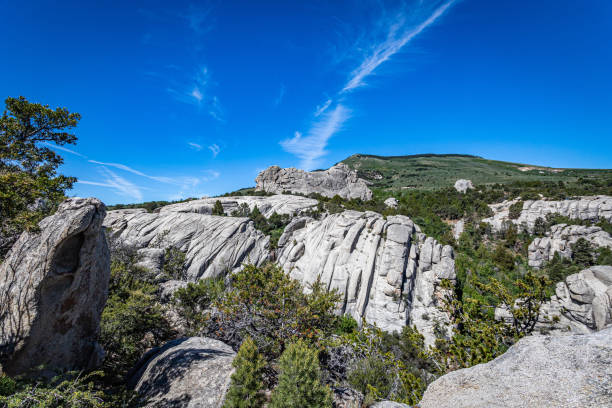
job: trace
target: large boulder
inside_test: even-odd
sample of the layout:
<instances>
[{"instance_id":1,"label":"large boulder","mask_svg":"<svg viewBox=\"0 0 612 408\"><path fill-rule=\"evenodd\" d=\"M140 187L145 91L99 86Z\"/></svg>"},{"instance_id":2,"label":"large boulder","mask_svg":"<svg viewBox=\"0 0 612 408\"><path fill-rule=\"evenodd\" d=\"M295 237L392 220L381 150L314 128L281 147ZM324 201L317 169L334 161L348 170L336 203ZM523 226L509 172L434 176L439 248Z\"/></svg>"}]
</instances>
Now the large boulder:
<instances>
[{"instance_id":1,"label":"large boulder","mask_svg":"<svg viewBox=\"0 0 612 408\"><path fill-rule=\"evenodd\" d=\"M511 222L518 226L525 227L528 231L532 231L538 218L546 219L546 216L550 214L556 214L574 219L594 221L603 220L612 220L612 197L602 195L598 196L585 196L575 199L559 201L537 200L525 200L519 218L511 220L509 217L509 210L510 206L518 201L517 199L505 201L501 203L489 205L494 215L482 221L491 224L493 231L502 231L507 222Z\"/></svg>"},{"instance_id":2,"label":"large boulder","mask_svg":"<svg viewBox=\"0 0 612 408\"><path fill-rule=\"evenodd\" d=\"M95 198L71 198L62 203L56 213L40 221L38 232L24 232L17 241L0 267L0 363L4 371L11 375L27 373L40 367L51 370L80 369L91 368L100 362L102 354L96 342L99 332L100 317L106 302L110 271L109 262L110 256L102 226L106 211L104 204Z\"/></svg>"},{"instance_id":3,"label":"large boulder","mask_svg":"<svg viewBox=\"0 0 612 408\"><path fill-rule=\"evenodd\" d=\"M612 406L612 328L592 334L586 335L554 336L529 336L522 339L501 356L488 363L452 372L441 377L428 386L419 408L513 408L536 407L561 408L606 407Z\"/></svg>"},{"instance_id":4,"label":"large boulder","mask_svg":"<svg viewBox=\"0 0 612 408\"><path fill-rule=\"evenodd\" d=\"M203 337L192 337L172 341L159 348L153 350L146 354L134 371L129 383L146 403L145 407L152 408L217 408L222 406L233 370L232 363L235 357L235 353L231 347L217 340Z\"/></svg>"},{"instance_id":5,"label":"large boulder","mask_svg":"<svg viewBox=\"0 0 612 408\"><path fill-rule=\"evenodd\" d=\"M382 329L388 331L401 331L406 324L415 325L425 337L427 345L435 341L434 328L438 325L449 329L447 316L437 308L447 293L440 285L443 279L455 280L453 252L451 246L443 246L432 238L425 236L409 218L404 216L390 216L386 218L374 212L345 211L341 213L330 215L319 221L307 218L298 218L288 225L279 240L278 262L291 276L307 286L319 277L327 287L337 289L342 297L338 312L352 315L359 323L364 317L368 323L375 323Z\"/></svg>"},{"instance_id":6,"label":"large boulder","mask_svg":"<svg viewBox=\"0 0 612 408\"><path fill-rule=\"evenodd\" d=\"M366 201L372 199L372 193L364 180L358 178L356 171L352 170L346 164L340 163L327 170L308 172L294 168L281 168L277 166L272 166L260 173L255 180L257 184L256 189L259 191L264 191L274 193L292 192L307 195L313 193L317 193L327 197L332 197L336 195L347 199L358 198Z\"/></svg>"},{"instance_id":7,"label":"large boulder","mask_svg":"<svg viewBox=\"0 0 612 408\"><path fill-rule=\"evenodd\" d=\"M552 226L545 237L534 239L528 249L528 260L529 266L536 268L540 268L547 262L553 259L555 252L564 258L571 258L572 254L572 245L581 238L585 239L589 242L596 248L603 247L612 248L612 237L607 232L596 226L587 226L559 224Z\"/></svg>"},{"instance_id":8,"label":"large boulder","mask_svg":"<svg viewBox=\"0 0 612 408\"><path fill-rule=\"evenodd\" d=\"M465 193L470 189L474 189L474 187L471 180L463 179L459 179L455 182L454 187L457 191L461 193Z\"/></svg>"}]
</instances>

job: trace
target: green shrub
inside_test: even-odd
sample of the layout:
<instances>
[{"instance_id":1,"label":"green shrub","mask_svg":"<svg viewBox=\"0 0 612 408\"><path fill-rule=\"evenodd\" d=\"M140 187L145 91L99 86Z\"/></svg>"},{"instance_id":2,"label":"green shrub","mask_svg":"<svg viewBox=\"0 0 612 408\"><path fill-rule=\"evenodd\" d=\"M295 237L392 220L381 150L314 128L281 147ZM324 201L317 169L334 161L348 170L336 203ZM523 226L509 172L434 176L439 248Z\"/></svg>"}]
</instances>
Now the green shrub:
<instances>
[{"instance_id":1,"label":"green shrub","mask_svg":"<svg viewBox=\"0 0 612 408\"><path fill-rule=\"evenodd\" d=\"M262 392L264 387L263 376L263 371L266 364L262 356L258 353L256 345L250 337L246 337L241 346L235 359L232 364L236 370L231 377L231 383L225 399L224 408L253 408L262 407L264 403L265 397Z\"/></svg>"},{"instance_id":2,"label":"green shrub","mask_svg":"<svg viewBox=\"0 0 612 408\"><path fill-rule=\"evenodd\" d=\"M76 376L72 374L54 378L48 383L25 383L21 384L13 382L13 393L6 395L0 392L0 406L8 408L111 408L112 404L105 402L105 397L103 392L95 389L91 378L102 374L100 372L96 372L83 377ZM0 384L4 383L6 386L7 380L1 380Z\"/></svg>"},{"instance_id":3,"label":"green shrub","mask_svg":"<svg viewBox=\"0 0 612 408\"><path fill-rule=\"evenodd\" d=\"M390 393L393 382L393 378L390 374L390 370L389 363L378 356L371 355L361 359L356 362L349 372L348 377L349 384L355 389L366 395L375 389L377 394L382 397L386 397Z\"/></svg>"},{"instance_id":4,"label":"green shrub","mask_svg":"<svg viewBox=\"0 0 612 408\"><path fill-rule=\"evenodd\" d=\"M513 220L519 218L521 214L523 208L524 202L520 200L511 205L509 208L509 218Z\"/></svg>"},{"instance_id":5,"label":"green shrub","mask_svg":"<svg viewBox=\"0 0 612 408\"><path fill-rule=\"evenodd\" d=\"M3 374L0 374L0 397L5 396L9 396L14 393L15 393L17 386L17 382L8 376Z\"/></svg>"},{"instance_id":6,"label":"green shrub","mask_svg":"<svg viewBox=\"0 0 612 408\"><path fill-rule=\"evenodd\" d=\"M277 385L273 392L269 406L271 408L332 408L332 398L330 389L321 383L321 375L317 353L300 339L295 343L291 343L283 353L279 362L280 373Z\"/></svg>"},{"instance_id":7,"label":"green shrub","mask_svg":"<svg viewBox=\"0 0 612 408\"><path fill-rule=\"evenodd\" d=\"M194 283L189 283L186 287L178 289L174 294L173 299L179 314L185 321L189 329L195 332L204 327L208 317L204 315L204 311L209 308L212 303L222 298L225 289L224 278L208 278L202 279Z\"/></svg>"},{"instance_id":8,"label":"green shrub","mask_svg":"<svg viewBox=\"0 0 612 408\"><path fill-rule=\"evenodd\" d=\"M290 278L280 266L269 263L260 267L253 265L247 265L240 271L231 276L231 290L225 292L223 298L215 304L217 311L214 321L218 328L215 333L225 341L232 342L237 338L242 338L247 335L253 338L259 350L269 362L275 359L284 351L285 343L295 337L316 341L331 334L336 326L337 317L334 313L339 296L336 290L330 291L318 280L310 286L308 293L304 293L304 289L300 282Z\"/></svg>"},{"instance_id":9,"label":"green shrub","mask_svg":"<svg viewBox=\"0 0 612 408\"><path fill-rule=\"evenodd\" d=\"M573 262L580 266L587 267L593 265L594 261L593 257L594 249L591 243L584 238L579 238L576 242L571 245L572 251L572 258Z\"/></svg>"},{"instance_id":10,"label":"green shrub","mask_svg":"<svg viewBox=\"0 0 612 408\"><path fill-rule=\"evenodd\" d=\"M182 280L186 279L185 274L185 262L186 254L175 246L171 246L165 249L164 258L163 270L162 271L166 277L177 280Z\"/></svg>"},{"instance_id":11,"label":"green shrub","mask_svg":"<svg viewBox=\"0 0 612 408\"><path fill-rule=\"evenodd\" d=\"M152 277L148 270L134 266L135 257L125 256L120 260L115 258L111 262L111 278L109 284L109 296L101 317L100 330L100 342L107 354L104 364L105 371L112 376L122 376L133 366L147 349L160 344L171 336L168 323L164 317L163 310L156 297L157 286L152 283Z\"/></svg>"},{"instance_id":12,"label":"green shrub","mask_svg":"<svg viewBox=\"0 0 612 408\"><path fill-rule=\"evenodd\" d=\"M346 314L341 316L338 320L337 325L335 331L338 334L349 334L355 332L358 328L358 322L351 316Z\"/></svg>"},{"instance_id":13,"label":"green shrub","mask_svg":"<svg viewBox=\"0 0 612 408\"><path fill-rule=\"evenodd\" d=\"M221 200L216 200L212 209L212 215L224 216L225 214L224 209L220 201Z\"/></svg>"}]
</instances>

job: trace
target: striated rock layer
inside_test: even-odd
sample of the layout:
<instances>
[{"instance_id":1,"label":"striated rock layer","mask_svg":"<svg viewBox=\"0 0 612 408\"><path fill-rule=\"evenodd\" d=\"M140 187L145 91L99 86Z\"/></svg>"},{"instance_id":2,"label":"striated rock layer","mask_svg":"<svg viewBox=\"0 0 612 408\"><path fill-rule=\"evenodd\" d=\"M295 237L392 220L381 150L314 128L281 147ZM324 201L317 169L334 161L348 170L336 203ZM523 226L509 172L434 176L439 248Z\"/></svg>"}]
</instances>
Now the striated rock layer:
<instances>
[{"instance_id":1,"label":"striated rock layer","mask_svg":"<svg viewBox=\"0 0 612 408\"><path fill-rule=\"evenodd\" d=\"M311 284L319 277L329 288L338 289L342 296L339 312L350 314L359 322L363 317L369 323L375 323L382 329L388 331L400 331L406 324L415 325L425 337L428 345L434 342L434 327L437 321L448 328L448 317L437 308L446 292L439 287L442 279L455 280L453 252L451 246L442 246L430 237L426 237L407 216L390 216L385 219L379 214L371 212L344 211L327 217L320 221L304 218L295 219L285 230L279 241L278 263L294 278L306 284Z\"/></svg>"},{"instance_id":2,"label":"striated rock layer","mask_svg":"<svg viewBox=\"0 0 612 408\"><path fill-rule=\"evenodd\" d=\"M425 408L513 408L536 407L561 408L612 407L612 328L588 335L552 336L529 336L522 339L505 353L490 362L452 372L441 377L429 385L419 406Z\"/></svg>"},{"instance_id":3,"label":"striated rock layer","mask_svg":"<svg viewBox=\"0 0 612 408\"><path fill-rule=\"evenodd\" d=\"M541 267L547 262L553 259L555 253L559 253L562 258L571 258L572 254L572 250L571 246L582 237L592 244L595 248L602 247L612 248L612 237L606 232L599 227L593 226L588 227L584 226L574 225L558 224L552 226L546 237L537 238L529 245L528 252L528 265L537 268Z\"/></svg>"},{"instance_id":4,"label":"striated rock layer","mask_svg":"<svg viewBox=\"0 0 612 408\"><path fill-rule=\"evenodd\" d=\"M106 212L104 204L93 198L71 198L62 203L55 214L40 221L40 232L24 232L17 241L0 267L0 364L9 375L23 374L42 366L46 369L55 370L91 368L101 361L101 350L96 342L99 332L100 317L106 301L110 271L109 261L110 255L101 226Z\"/></svg>"},{"instance_id":5,"label":"striated rock layer","mask_svg":"<svg viewBox=\"0 0 612 408\"><path fill-rule=\"evenodd\" d=\"M294 193L305 194L317 193L327 197L332 197L336 195L347 199L358 198L366 201L372 199L372 192L367 186L366 182L358 177L356 171L352 170L346 164L340 163L327 170L322 171L308 172L293 168L287 168L283 169L277 166L272 166L260 173L255 180L257 184L256 190L274 193L282 193L286 191Z\"/></svg>"},{"instance_id":6,"label":"striated rock layer","mask_svg":"<svg viewBox=\"0 0 612 408\"><path fill-rule=\"evenodd\" d=\"M603 220L612 220L612 197L600 195L602 196L585 196L578 199L559 201L554 201L538 200L536 201L528 200L523 203L523 208L519 217L513 220L509 220L509 207L518 200L505 201L498 204L493 204L489 206L495 214L491 217L482 220L489 223L495 231L502 231L506 222L511 222L518 226L524 225L528 231L533 231L535 223L538 218L546 219L546 216L550 214L556 214L568 217L571 219L577 219L594 221Z\"/></svg>"},{"instance_id":7,"label":"striated rock layer","mask_svg":"<svg viewBox=\"0 0 612 408\"><path fill-rule=\"evenodd\" d=\"M245 262L260 264L267 259L269 238L254 228L253 223L248 218L216 216L189 212L164 210L157 213L147 213L144 209L110 210L103 226L110 228L111 235L123 245L151 249L175 246L186 254L186 279L194 281L201 278L221 276L240 267ZM143 260L154 265L160 254L155 251L150 251L151 258Z\"/></svg>"},{"instance_id":8,"label":"striated rock layer","mask_svg":"<svg viewBox=\"0 0 612 408\"><path fill-rule=\"evenodd\" d=\"M226 215L231 215L233 211L238 210L241 205L247 205L251 211L256 206L265 217L269 217L275 212L281 215L286 214L290 215L299 214L305 211L316 209L318 202L317 200L305 197L290 195L277 194L272 196L246 196L206 198L165 206L160 209L160 213L171 212L177 212L207 214L212 214L212 210L216 201L220 201Z\"/></svg>"}]
</instances>

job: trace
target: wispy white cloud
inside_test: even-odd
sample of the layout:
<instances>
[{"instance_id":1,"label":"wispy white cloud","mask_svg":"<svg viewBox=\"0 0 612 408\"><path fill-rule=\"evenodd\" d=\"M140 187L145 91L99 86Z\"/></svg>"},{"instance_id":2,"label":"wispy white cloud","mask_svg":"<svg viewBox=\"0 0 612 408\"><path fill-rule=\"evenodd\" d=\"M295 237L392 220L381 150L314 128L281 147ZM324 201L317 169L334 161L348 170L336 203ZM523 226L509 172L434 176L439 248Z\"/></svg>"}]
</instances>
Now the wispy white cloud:
<instances>
[{"instance_id":1,"label":"wispy white cloud","mask_svg":"<svg viewBox=\"0 0 612 408\"><path fill-rule=\"evenodd\" d=\"M99 170L104 179L103 181L95 181L79 180L78 183L97 186L100 186L114 189L116 193L122 196L127 197L137 202L143 202L143 196L140 187L113 172L105 167L100 167Z\"/></svg>"},{"instance_id":2,"label":"wispy white cloud","mask_svg":"<svg viewBox=\"0 0 612 408\"><path fill-rule=\"evenodd\" d=\"M197 7L191 3L187 12L182 14L181 13L181 17L187 20L189 27L195 34L199 36L207 32L212 28L212 24L204 24L208 19L209 15L211 11L211 8L205 8Z\"/></svg>"},{"instance_id":3,"label":"wispy white cloud","mask_svg":"<svg viewBox=\"0 0 612 408\"><path fill-rule=\"evenodd\" d=\"M278 95L274 102L274 107L278 107L282 101L286 92L286 88L284 84L281 84L281 87Z\"/></svg>"},{"instance_id":4,"label":"wispy white cloud","mask_svg":"<svg viewBox=\"0 0 612 408\"><path fill-rule=\"evenodd\" d=\"M204 147L199 144L192 142L188 142L188 145L193 149L197 151L199 151L203 149L203 148Z\"/></svg>"},{"instance_id":5,"label":"wispy white cloud","mask_svg":"<svg viewBox=\"0 0 612 408\"><path fill-rule=\"evenodd\" d=\"M284 140L280 143L284 150L297 156L301 161L300 166L305 169L310 170L316 167L320 158L326 154L325 148L330 137L342 128L343 124L350 118L350 112L343 104L338 104L333 110L323 115L322 119L313 125L306 136L296 131L293 138Z\"/></svg>"},{"instance_id":6,"label":"wispy white cloud","mask_svg":"<svg viewBox=\"0 0 612 408\"><path fill-rule=\"evenodd\" d=\"M218 171L214 170L206 170L203 173L207 175L203 177L203 181L208 182L219 178L221 174Z\"/></svg>"},{"instance_id":7,"label":"wispy white cloud","mask_svg":"<svg viewBox=\"0 0 612 408\"><path fill-rule=\"evenodd\" d=\"M84 155L73 150L60 146L59 146L45 142L43 144L48 147L52 149L54 149L69 153L80 157L87 158Z\"/></svg>"},{"instance_id":8,"label":"wispy white cloud","mask_svg":"<svg viewBox=\"0 0 612 408\"><path fill-rule=\"evenodd\" d=\"M214 158L216 158L218 154L219 154L221 150L219 146L216 144L211 144L213 145L209 145L208 148L212 153Z\"/></svg>"},{"instance_id":9,"label":"wispy white cloud","mask_svg":"<svg viewBox=\"0 0 612 408\"><path fill-rule=\"evenodd\" d=\"M316 108L314 115L316 117L320 116L320 115L328 109L332 102L332 98L328 99L321 105L318 105Z\"/></svg>"},{"instance_id":10,"label":"wispy white cloud","mask_svg":"<svg viewBox=\"0 0 612 408\"><path fill-rule=\"evenodd\" d=\"M450 0L437 7L426 19L415 25L410 25L406 23L407 17L405 13L401 13L396 17L396 21L389 25L389 29L385 40L374 47L373 50L351 74L349 80L341 91L342 94L365 85L365 79L370 75L383 63L388 60L408 43L436 21L456 0ZM415 13L419 14L424 11L418 9Z\"/></svg>"},{"instance_id":11,"label":"wispy white cloud","mask_svg":"<svg viewBox=\"0 0 612 408\"><path fill-rule=\"evenodd\" d=\"M132 168L126 165L119 163L102 162L94 160L89 160L90 163L96 164L109 167L113 167L139 176L153 180L164 183L173 184L180 184L180 181L173 178L161 176L154 176L148 175L142 172Z\"/></svg>"},{"instance_id":12,"label":"wispy white cloud","mask_svg":"<svg viewBox=\"0 0 612 408\"><path fill-rule=\"evenodd\" d=\"M436 1L429 2L420 0L413 10L407 11L403 9L390 20L386 18L379 22L378 26L386 28L386 34L384 40L376 42L364 48L368 51L357 68L352 71L348 80L340 91L333 98L329 98L321 105L317 106L314 112L315 119L306 137L299 132L295 132L294 137L280 142L284 150L298 157L301 161L300 166L308 170L314 168L326 153L325 149L330 138L341 129L343 125L350 117L350 112L346 105L349 92L365 85L365 80L382 64L388 60L428 27L435 23L456 0ZM329 112L330 107L334 105L334 99L337 105Z\"/></svg>"}]
</instances>

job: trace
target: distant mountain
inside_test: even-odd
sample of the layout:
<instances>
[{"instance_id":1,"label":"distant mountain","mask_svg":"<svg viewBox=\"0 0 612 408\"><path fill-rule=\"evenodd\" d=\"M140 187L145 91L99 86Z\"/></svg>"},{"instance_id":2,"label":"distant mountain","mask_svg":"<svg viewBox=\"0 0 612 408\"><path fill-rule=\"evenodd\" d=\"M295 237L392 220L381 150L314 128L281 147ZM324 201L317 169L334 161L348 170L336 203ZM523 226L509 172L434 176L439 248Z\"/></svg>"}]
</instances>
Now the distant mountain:
<instances>
[{"instance_id":1,"label":"distant mountain","mask_svg":"<svg viewBox=\"0 0 612 408\"><path fill-rule=\"evenodd\" d=\"M612 169L576 169L554 168L484 159L478 156L455 154L425 154L401 156L379 156L363 154L354 154L341 162L358 171L359 177L369 181L373 188L420 188L429 189L452 186L457 179L471 179L474 184L507 183L518 181L576 181L580 178L612 179Z\"/></svg>"}]
</instances>

